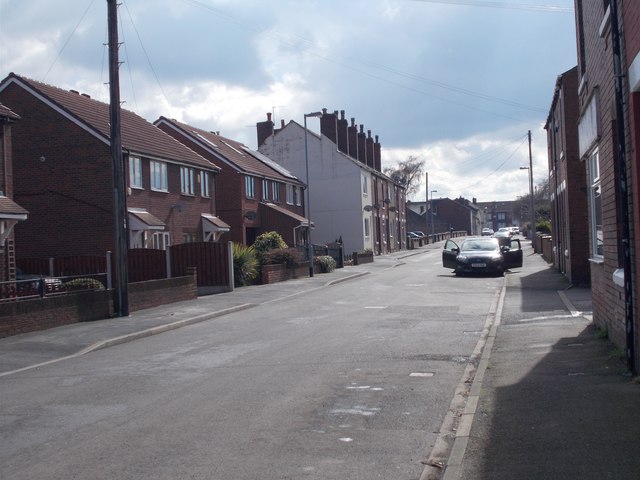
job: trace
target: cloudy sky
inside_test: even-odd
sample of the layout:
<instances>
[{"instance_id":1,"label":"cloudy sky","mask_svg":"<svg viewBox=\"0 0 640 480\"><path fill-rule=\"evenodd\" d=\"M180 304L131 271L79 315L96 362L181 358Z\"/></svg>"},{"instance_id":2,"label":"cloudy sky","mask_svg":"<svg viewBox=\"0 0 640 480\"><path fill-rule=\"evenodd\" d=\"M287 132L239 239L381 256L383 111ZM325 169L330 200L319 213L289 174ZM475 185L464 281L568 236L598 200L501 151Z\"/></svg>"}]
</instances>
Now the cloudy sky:
<instances>
[{"instance_id":1,"label":"cloudy sky","mask_svg":"<svg viewBox=\"0 0 640 480\"><path fill-rule=\"evenodd\" d=\"M424 159L434 197L476 197L478 201L511 200L528 192L528 172L518 167L529 165L527 130L532 132L533 179L536 184L547 176L545 123L557 76L577 64L573 0L120 0L121 96L125 107L152 121L163 114L256 147L255 124L272 111L277 126L281 120L303 122L303 114L321 109L342 110L381 139L384 168L413 155ZM106 0L0 0L0 77L12 72L60 87L77 90L108 102ZM425 199L425 185L414 199ZM309 119L309 127L317 131L317 120Z\"/></svg>"}]
</instances>

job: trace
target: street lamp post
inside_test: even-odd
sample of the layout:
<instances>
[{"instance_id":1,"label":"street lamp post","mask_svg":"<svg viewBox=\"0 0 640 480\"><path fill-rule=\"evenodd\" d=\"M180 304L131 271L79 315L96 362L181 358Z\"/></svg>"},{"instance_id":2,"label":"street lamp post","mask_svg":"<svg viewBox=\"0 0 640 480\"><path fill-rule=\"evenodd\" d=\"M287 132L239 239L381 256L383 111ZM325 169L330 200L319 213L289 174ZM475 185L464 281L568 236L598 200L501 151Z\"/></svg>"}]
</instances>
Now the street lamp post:
<instances>
[{"instance_id":1,"label":"street lamp post","mask_svg":"<svg viewBox=\"0 0 640 480\"><path fill-rule=\"evenodd\" d=\"M434 222L433 201L433 193L437 193L437 190L432 190L430 191L431 195L430 208L431 221L431 225L432 243L435 243L435 235Z\"/></svg>"},{"instance_id":2,"label":"street lamp post","mask_svg":"<svg viewBox=\"0 0 640 480\"><path fill-rule=\"evenodd\" d=\"M313 113L304 114L304 139L305 155L306 177L306 213L308 225L307 238L308 261L309 277L313 277L313 246L311 240L311 218L310 199L309 176L309 167L307 131L307 118L311 117L320 118L322 117L322 112L311 112Z\"/></svg>"},{"instance_id":3,"label":"street lamp post","mask_svg":"<svg viewBox=\"0 0 640 480\"><path fill-rule=\"evenodd\" d=\"M534 197L532 175L532 171L531 167L522 166L520 169L529 171L529 187L530 193L529 191L530 196L529 203L529 218L530 222L529 237L532 242L534 241L535 231L535 222L534 201Z\"/></svg>"}]
</instances>

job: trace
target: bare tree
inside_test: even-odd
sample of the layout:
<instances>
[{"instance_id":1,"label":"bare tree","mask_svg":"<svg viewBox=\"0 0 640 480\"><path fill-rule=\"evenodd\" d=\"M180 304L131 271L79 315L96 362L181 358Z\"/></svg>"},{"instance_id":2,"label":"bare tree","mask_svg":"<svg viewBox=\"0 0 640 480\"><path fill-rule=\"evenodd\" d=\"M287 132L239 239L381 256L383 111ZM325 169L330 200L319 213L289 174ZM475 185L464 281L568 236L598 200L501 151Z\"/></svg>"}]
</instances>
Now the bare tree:
<instances>
[{"instance_id":1,"label":"bare tree","mask_svg":"<svg viewBox=\"0 0 640 480\"><path fill-rule=\"evenodd\" d=\"M387 167L383 169L384 173L398 183L404 186L406 190L407 197L410 197L418 191L420 185L420 181L424 173L425 164L425 160L419 157L411 155L406 159L408 160L401 161L394 167Z\"/></svg>"}]
</instances>

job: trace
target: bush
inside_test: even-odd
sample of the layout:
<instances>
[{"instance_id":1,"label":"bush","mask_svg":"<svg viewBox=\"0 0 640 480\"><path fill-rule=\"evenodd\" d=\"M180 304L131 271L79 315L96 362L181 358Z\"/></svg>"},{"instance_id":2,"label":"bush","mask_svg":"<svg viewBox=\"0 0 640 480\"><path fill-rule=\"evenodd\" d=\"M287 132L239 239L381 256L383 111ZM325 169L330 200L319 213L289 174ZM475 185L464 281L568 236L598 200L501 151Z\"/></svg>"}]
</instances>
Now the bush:
<instances>
[{"instance_id":1,"label":"bush","mask_svg":"<svg viewBox=\"0 0 640 480\"><path fill-rule=\"evenodd\" d=\"M320 269L320 273L328 273L333 271L336 267L336 261L330 256L318 256L314 258L314 264Z\"/></svg>"},{"instance_id":2,"label":"bush","mask_svg":"<svg viewBox=\"0 0 640 480\"><path fill-rule=\"evenodd\" d=\"M304 257L296 248L280 248L271 250L265 253L264 260L264 264L285 264L288 266L292 266L296 263L302 261Z\"/></svg>"},{"instance_id":3,"label":"bush","mask_svg":"<svg viewBox=\"0 0 640 480\"><path fill-rule=\"evenodd\" d=\"M551 225L550 221L546 220L541 220L536 223L536 231L539 232L547 234L551 233Z\"/></svg>"},{"instance_id":4,"label":"bush","mask_svg":"<svg viewBox=\"0 0 640 480\"><path fill-rule=\"evenodd\" d=\"M266 263L266 255L268 251L278 249L286 249L287 245L284 241L279 233L273 231L264 233L258 236L252 246L255 252L255 254L261 265Z\"/></svg>"},{"instance_id":5,"label":"bush","mask_svg":"<svg viewBox=\"0 0 640 480\"><path fill-rule=\"evenodd\" d=\"M259 263L256 257L254 249L238 243L233 243L233 257L234 279L234 285L237 287L250 285L254 279L258 276L259 268Z\"/></svg>"},{"instance_id":6,"label":"bush","mask_svg":"<svg viewBox=\"0 0 640 480\"><path fill-rule=\"evenodd\" d=\"M77 278L72 280L71 280L64 283L64 287L68 290L85 290L100 289L104 289L104 285L99 281L93 278Z\"/></svg>"}]
</instances>

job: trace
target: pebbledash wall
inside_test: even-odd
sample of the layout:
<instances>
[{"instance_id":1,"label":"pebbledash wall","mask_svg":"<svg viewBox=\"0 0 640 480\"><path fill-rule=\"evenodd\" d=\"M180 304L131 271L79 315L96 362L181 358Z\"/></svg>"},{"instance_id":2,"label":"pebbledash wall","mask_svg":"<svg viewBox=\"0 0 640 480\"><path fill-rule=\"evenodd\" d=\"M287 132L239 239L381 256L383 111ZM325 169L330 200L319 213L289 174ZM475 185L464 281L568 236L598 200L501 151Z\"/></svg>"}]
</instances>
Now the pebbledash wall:
<instances>
[{"instance_id":1,"label":"pebbledash wall","mask_svg":"<svg viewBox=\"0 0 640 480\"><path fill-rule=\"evenodd\" d=\"M4 303L0 304L0 338L81 322L105 319L113 316L113 290L92 290L37 299ZM171 303L195 299L198 295L196 274L194 269L188 276L142 282L129 283L129 306L131 312Z\"/></svg>"}]
</instances>

